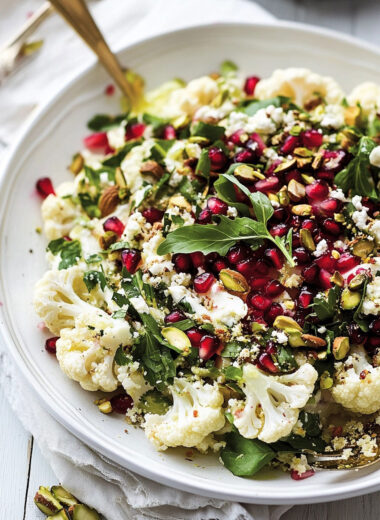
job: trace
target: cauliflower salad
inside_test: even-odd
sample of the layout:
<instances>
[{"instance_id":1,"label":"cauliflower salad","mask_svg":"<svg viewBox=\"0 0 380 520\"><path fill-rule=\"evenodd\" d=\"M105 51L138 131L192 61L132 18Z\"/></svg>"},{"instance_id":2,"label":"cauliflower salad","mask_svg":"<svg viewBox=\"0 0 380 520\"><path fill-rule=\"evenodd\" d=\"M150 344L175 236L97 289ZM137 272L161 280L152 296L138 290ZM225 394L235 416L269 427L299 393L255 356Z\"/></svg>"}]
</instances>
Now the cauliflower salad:
<instances>
[{"instance_id":1,"label":"cauliflower salad","mask_svg":"<svg viewBox=\"0 0 380 520\"><path fill-rule=\"evenodd\" d=\"M46 351L55 355L62 371L85 390L102 392L95 403L101 413L121 413L129 424L141 427L158 451L184 446L188 458L214 450L222 464L237 476L250 477L265 466L287 470L296 481L313 475L304 450L344 453L344 468L378 456L377 438L380 422L380 260L379 255L380 87L369 82L358 86L348 96L334 80L300 68L274 71L270 78L241 77L233 62L223 62L219 72L185 82L175 79L142 96L138 108L117 115L97 114L87 124L92 133L84 138L84 147L70 162L71 180L55 187L49 177L38 179L36 187L42 200L42 215L49 269L35 287L34 309L54 336L46 341Z\"/></svg>"}]
</instances>

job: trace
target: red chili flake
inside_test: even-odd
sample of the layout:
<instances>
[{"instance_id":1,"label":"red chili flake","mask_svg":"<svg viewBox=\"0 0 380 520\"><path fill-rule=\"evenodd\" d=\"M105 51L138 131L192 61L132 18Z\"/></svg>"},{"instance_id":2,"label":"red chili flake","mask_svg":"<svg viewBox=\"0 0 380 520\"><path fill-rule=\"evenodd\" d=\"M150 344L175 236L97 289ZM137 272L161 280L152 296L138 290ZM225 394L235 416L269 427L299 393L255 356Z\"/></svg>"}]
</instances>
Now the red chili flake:
<instances>
[{"instance_id":1,"label":"red chili flake","mask_svg":"<svg viewBox=\"0 0 380 520\"><path fill-rule=\"evenodd\" d=\"M193 411L193 416L196 417L198 417L198 411L196 410Z\"/></svg>"},{"instance_id":2,"label":"red chili flake","mask_svg":"<svg viewBox=\"0 0 380 520\"><path fill-rule=\"evenodd\" d=\"M334 427L334 429L332 431L332 437L340 437L342 434L343 430L342 426L336 426L338 427Z\"/></svg>"},{"instance_id":3,"label":"red chili flake","mask_svg":"<svg viewBox=\"0 0 380 520\"><path fill-rule=\"evenodd\" d=\"M112 96L115 92L115 86L112 84L110 84L106 86L104 93L108 96Z\"/></svg>"},{"instance_id":4,"label":"red chili flake","mask_svg":"<svg viewBox=\"0 0 380 520\"><path fill-rule=\"evenodd\" d=\"M368 373L368 369L367 371L366 369L362 371L359 376L360 378L360 379L364 380L366 377Z\"/></svg>"}]
</instances>

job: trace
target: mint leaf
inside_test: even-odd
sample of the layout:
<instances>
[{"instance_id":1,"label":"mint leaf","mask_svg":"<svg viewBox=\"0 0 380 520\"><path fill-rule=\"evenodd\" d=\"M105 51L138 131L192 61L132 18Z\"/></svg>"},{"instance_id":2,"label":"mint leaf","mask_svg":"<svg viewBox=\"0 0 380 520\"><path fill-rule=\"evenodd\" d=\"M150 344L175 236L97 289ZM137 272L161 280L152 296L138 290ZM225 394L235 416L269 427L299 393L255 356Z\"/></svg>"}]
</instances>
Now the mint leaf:
<instances>
[{"instance_id":1,"label":"mint leaf","mask_svg":"<svg viewBox=\"0 0 380 520\"><path fill-rule=\"evenodd\" d=\"M231 341L226 344L221 354L222 357L231 358L236 358L239 354L243 348L244 344L237 341Z\"/></svg>"},{"instance_id":2,"label":"mint leaf","mask_svg":"<svg viewBox=\"0 0 380 520\"><path fill-rule=\"evenodd\" d=\"M213 125L200 121L194 125L191 132L192 136L198 136L206 138L213 142L222 138L225 132L225 128L217 125Z\"/></svg>"},{"instance_id":3,"label":"mint leaf","mask_svg":"<svg viewBox=\"0 0 380 520\"><path fill-rule=\"evenodd\" d=\"M189 319L185 319L171 324L170 326L177 328L180 330L185 331L193 327L195 327L195 323L193 320Z\"/></svg>"},{"instance_id":4,"label":"mint leaf","mask_svg":"<svg viewBox=\"0 0 380 520\"><path fill-rule=\"evenodd\" d=\"M81 205L83 209L87 214L90 218L100 218L101 216L101 212L98 206L98 197L92 198L89 193L79 193L78 196Z\"/></svg>"},{"instance_id":5,"label":"mint leaf","mask_svg":"<svg viewBox=\"0 0 380 520\"><path fill-rule=\"evenodd\" d=\"M116 351L114 359L115 363L120 366L124 366L130 363L131 362L130 358L126 355L122 346L120 346Z\"/></svg>"},{"instance_id":6,"label":"mint leaf","mask_svg":"<svg viewBox=\"0 0 380 520\"><path fill-rule=\"evenodd\" d=\"M198 160L197 165L195 171L195 175L196 175L204 177L208 179L210 176L211 163L207 149L203 149Z\"/></svg>"},{"instance_id":7,"label":"mint leaf","mask_svg":"<svg viewBox=\"0 0 380 520\"><path fill-rule=\"evenodd\" d=\"M107 284L107 282L104 273L101 271L90 270L92 271L87 271L84 275L83 280L89 292L96 287L98 283L103 291Z\"/></svg>"},{"instance_id":8,"label":"mint leaf","mask_svg":"<svg viewBox=\"0 0 380 520\"><path fill-rule=\"evenodd\" d=\"M61 260L58 266L59 270L68 268L76 264L81 257L81 243L77 240L66 240L63 238L53 240L48 244L47 249L49 251L54 255L60 254Z\"/></svg>"},{"instance_id":9,"label":"mint leaf","mask_svg":"<svg viewBox=\"0 0 380 520\"><path fill-rule=\"evenodd\" d=\"M247 439L236 432L232 432L225 435L226 447L221 450L221 458L225 467L235 475L248 477L253 475L270 462L275 457L276 453L272 450L270 446L256 439Z\"/></svg>"},{"instance_id":10,"label":"mint leaf","mask_svg":"<svg viewBox=\"0 0 380 520\"><path fill-rule=\"evenodd\" d=\"M335 177L334 182L339 187L346 193L351 189L352 191L352 195L357 195L369 197L376 199L378 198L378 194L376 190L374 180L372 175L369 157L372 150L376 147L376 144L370 137L364 136L360 139L355 156L345 169L339 172Z\"/></svg>"},{"instance_id":11,"label":"mint leaf","mask_svg":"<svg viewBox=\"0 0 380 520\"><path fill-rule=\"evenodd\" d=\"M253 246L258 247L262 244L261 239L266 237L267 232L265 226L261 223L245 217L232 220L225 216L221 215L219 225L203 225L197 224L182 227L168 234L166 238L159 246L157 250L159 255L164 255L170 253L189 253L197 251L201 251L205 254L213 252L217 252L223 256L226 254L230 247L240 240L247 240Z\"/></svg>"},{"instance_id":12,"label":"mint leaf","mask_svg":"<svg viewBox=\"0 0 380 520\"><path fill-rule=\"evenodd\" d=\"M336 313L338 306L340 298L340 290L339 286L335 286L329 290L327 298L325 298L323 294L317 294L313 301L312 307L317 316L319 320L324 321L328 319L333 318Z\"/></svg>"}]
</instances>

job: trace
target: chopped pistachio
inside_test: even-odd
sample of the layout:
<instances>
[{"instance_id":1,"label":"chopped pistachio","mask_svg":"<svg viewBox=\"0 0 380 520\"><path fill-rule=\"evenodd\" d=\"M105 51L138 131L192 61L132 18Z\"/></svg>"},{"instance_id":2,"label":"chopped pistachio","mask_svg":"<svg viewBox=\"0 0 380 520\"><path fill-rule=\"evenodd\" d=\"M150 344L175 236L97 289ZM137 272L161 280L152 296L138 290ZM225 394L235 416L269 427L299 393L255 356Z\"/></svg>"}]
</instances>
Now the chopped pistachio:
<instances>
[{"instance_id":1,"label":"chopped pistachio","mask_svg":"<svg viewBox=\"0 0 380 520\"><path fill-rule=\"evenodd\" d=\"M181 351L185 355L189 353L191 347L191 343L187 335L181 330L173 326L171 327L164 327L161 332L162 336L167 340L169 344Z\"/></svg>"},{"instance_id":2,"label":"chopped pistachio","mask_svg":"<svg viewBox=\"0 0 380 520\"><path fill-rule=\"evenodd\" d=\"M300 201L305 197L306 193L305 186L294 179L291 179L288 185L288 193L291 200L295 202L299 202Z\"/></svg>"},{"instance_id":3,"label":"chopped pistachio","mask_svg":"<svg viewBox=\"0 0 380 520\"><path fill-rule=\"evenodd\" d=\"M203 145L205 146L209 144L209 139L205 138L207 137L197 136L191 136L190 138L189 136L188 142L198 144L201 146Z\"/></svg>"},{"instance_id":4,"label":"chopped pistachio","mask_svg":"<svg viewBox=\"0 0 380 520\"><path fill-rule=\"evenodd\" d=\"M306 229L301 229L300 232L300 239L301 243L304 247L310 251L315 251L316 249L315 243L311 234L310 230Z\"/></svg>"},{"instance_id":5,"label":"chopped pistachio","mask_svg":"<svg viewBox=\"0 0 380 520\"><path fill-rule=\"evenodd\" d=\"M336 337L333 342L332 352L335 359L339 361L340 360L344 359L347 355L350 349L349 337Z\"/></svg>"},{"instance_id":6,"label":"chopped pistachio","mask_svg":"<svg viewBox=\"0 0 380 520\"><path fill-rule=\"evenodd\" d=\"M104 414L108 414L112 412L112 406L110 401L107 400L103 402L99 404L98 405L98 410Z\"/></svg>"},{"instance_id":7,"label":"chopped pistachio","mask_svg":"<svg viewBox=\"0 0 380 520\"><path fill-rule=\"evenodd\" d=\"M323 389L328 389L332 387L333 385L333 380L328 371L324 371L326 372L323 372L320 378L320 388Z\"/></svg>"},{"instance_id":8,"label":"chopped pistachio","mask_svg":"<svg viewBox=\"0 0 380 520\"><path fill-rule=\"evenodd\" d=\"M274 321L273 326L280 329L290 333L295 332L302 332L302 327L292 318L287 316L281 315L276 317Z\"/></svg>"},{"instance_id":9,"label":"chopped pistachio","mask_svg":"<svg viewBox=\"0 0 380 520\"><path fill-rule=\"evenodd\" d=\"M290 346L294 348L303 347L307 346L307 343L302 339L302 335L300 332L296 331L297 332L289 332L288 335L288 341Z\"/></svg>"},{"instance_id":10,"label":"chopped pistachio","mask_svg":"<svg viewBox=\"0 0 380 520\"><path fill-rule=\"evenodd\" d=\"M340 258L340 253L336 250L332 250L331 252L331 256L335 259L336 259L336 260Z\"/></svg>"},{"instance_id":11,"label":"chopped pistachio","mask_svg":"<svg viewBox=\"0 0 380 520\"><path fill-rule=\"evenodd\" d=\"M116 233L112 231L106 231L104 234L99 237L99 243L100 247L104 250L108 249L112 244L116 242L118 237Z\"/></svg>"},{"instance_id":12,"label":"chopped pistachio","mask_svg":"<svg viewBox=\"0 0 380 520\"><path fill-rule=\"evenodd\" d=\"M72 511L72 520L100 520L100 517L98 513L94 510L83 504L78 504L73 506Z\"/></svg>"},{"instance_id":13,"label":"chopped pistachio","mask_svg":"<svg viewBox=\"0 0 380 520\"><path fill-rule=\"evenodd\" d=\"M351 310L357 307L359 304L361 300L361 293L359 292L349 290L351 289L345 288L342 293L341 298L341 305L342 309L347 310Z\"/></svg>"},{"instance_id":14,"label":"chopped pistachio","mask_svg":"<svg viewBox=\"0 0 380 520\"><path fill-rule=\"evenodd\" d=\"M305 174L301 174L301 176L304 182L309 185L310 184L312 184L315 180L315 178L309 175Z\"/></svg>"},{"instance_id":15,"label":"chopped pistachio","mask_svg":"<svg viewBox=\"0 0 380 520\"><path fill-rule=\"evenodd\" d=\"M83 156L79 153L78 153L73 156L73 157L72 161L69 167L70 171L76 175L83 169L84 164L84 160Z\"/></svg>"},{"instance_id":16,"label":"chopped pistachio","mask_svg":"<svg viewBox=\"0 0 380 520\"><path fill-rule=\"evenodd\" d=\"M61 504L56 499L52 494L47 487L40 486L39 489L34 498L34 503L44 514L49 515L53 515L59 512L63 508Z\"/></svg>"},{"instance_id":17,"label":"chopped pistachio","mask_svg":"<svg viewBox=\"0 0 380 520\"><path fill-rule=\"evenodd\" d=\"M296 160L297 164L297 168L301 170L304 169L306 169L312 163L312 159L311 157L305 158L298 158L298 156Z\"/></svg>"},{"instance_id":18,"label":"chopped pistachio","mask_svg":"<svg viewBox=\"0 0 380 520\"><path fill-rule=\"evenodd\" d=\"M313 156L313 152L310 150L304 147L298 147L294 149L294 155L299 156L304 158L311 157Z\"/></svg>"},{"instance_id":19,"label":"chopped pistachio","mask_svg":"<svg viewBox=\"0 0 380 520\"><path fill-rule=\"evenodd\" d=\"M361 238L353 245L352 250L354 254L354 255L358 256L363 259L364 259L373 252L374 248L374 242L365 238Z\"/></svg>"},{"instance_id":20,"label":"chopped pistachio","mask_svg":"<svg viewBox=\"0 0 380 520\"><path fill-rule=\"evenodd\" d=\"M229 269L222 269L219 274L219 277L224 286L227 290L239 293L247 293L250 288L248 283L244 276L240 273L236 271Z\"/></svg>"},{"instance_id":21,"label":"chopped pistachio","mask_svg":"<svg viewBox=\"0 0 380 520\"><path fill-rule=\"evenodd\" d=\"M324 155L323 151L321 151L316 154L312 163L312 168L316 170L318 170L321 166L323 161Z\"/></svg>"},{"instance_id":22,"label":"chopped pistachio","mask_svg":"<svg viewBox=\"0 0 380 520\"><path fill-rule=\"evenodd\" d=\"M344 285L344 279L340 272L336 271L335 271L333 275L331 276L330 281L336 285L340 286L338 287L343 287Z\"/></svg>"},{"instance_id":23,"label":"chopped pistachio","mask_svg":"<svg viewBox=\"0 0 380 520\"><path fill-rule=\"evenodd\" d=\"M279 201L282 206L288 206L290 201L286 187L282 188L277 194Z\"/></svg>"},{"instance_id":24,"label":"chopped pistachio","mask_svg":"<svg viewBox=\"0 0 380 520\"><path fill-rule=\"evenodd\" d=\"M127 183L123 172L121 168L119 167L117 167L115 173L115 181L118 187L119 186L121 188L125 188L127 187Z\"/></svg>"},{"instance_id":25,"label":"chopped pistachio","mask_svg":"<svg viewBox=\"0 0 380 520\"><path fill-rule=\"evenodd\" d=\"M178 207L184 209L189 212L192 210L191 204L181 195L177 194L172 196L169 200L169 207Z\"/></svg>"},{"instance_id":26,"label":"chopped pistachio","mask_svg":"<svg viewBox=\"0 0 380 520\"><path fill-rule=\"evenodd\" d=\"M268 197L270 201L277 203L279 203L279 199L277 195L272 193L268 193Z\"/></svg>"},{"instance_id":27,"label":"chopped pistachio","mask_svg":"<svg viewBox=\"0 0 380 520\"><path fill-rule=\"evenodd\" d=\"M312 213L312 206L307 204L299 204L294 206L293 206L291 210L292 213L299 216L310 216Z\"/></svg>"},{"instance_id":28,"label":"chopped pistachio","mask_svg":"<svg viewBox=\"0 0 380 520\"><path fill-rule=\"evenodd\" d=\"M242 164L235 168L234 173L235 176L248 181L252 180L261 179L259 180L265 179L265 175L251 167L245 164Z\"/></svg>"},{"instance_id":29,"label":"chopped pistachio","mask_svg":"<svg viewBox=\"0 0 380 520\"><path fill-rule=\"evenodd\" d=\"M349 282L348 287L350 290L354 291L362 289L366 280L366 275L362 273L359 273Z\"/></svg>"},{"instance_id":30,"label":"chopped pistachio","mask_svg":"<svg viewBox=\"0 0 380 520\"><path fill-rule=\"evenodd\" d=\"M71 506L78 503L77 499L70 493L64 488L61 486L51 486L51 491L54 497L61 503L66 506Z\"/></svg>"},{"instance_id":31,"label":"chopped pistachio","mask_svg":"<svg viewBox=\"0 0 380 520\"><path fill-rule=\"evenodd\" d=\"M290 170L295 167L296 163L296 159L293 159L285 161L284 162L277 166L277 167L274 171L274 173L279 173L279 172L283 173Z\"/></svg>"},{"instance_id":32,"label":"chopped pistachio","mask_svg":"<svg viewBox=\"0 0 380 520\"><path fill-rule=\"evenodd\" d=\"M347 107L345 110L344 115L345 123L350 126L358 126L360 123L361 115L361 111L360 107L356 105L356 106Z\"/></svg>"}]
</instances>

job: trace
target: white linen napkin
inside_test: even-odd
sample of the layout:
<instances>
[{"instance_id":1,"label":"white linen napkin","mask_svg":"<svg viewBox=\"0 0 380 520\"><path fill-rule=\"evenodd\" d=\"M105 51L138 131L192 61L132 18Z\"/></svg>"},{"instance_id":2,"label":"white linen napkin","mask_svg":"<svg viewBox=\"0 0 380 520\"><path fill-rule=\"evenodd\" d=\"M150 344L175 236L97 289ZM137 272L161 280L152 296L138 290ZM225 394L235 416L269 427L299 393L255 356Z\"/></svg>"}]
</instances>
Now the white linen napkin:
<instances>
[{"instance_id":1,"label":"white linen napkin","mask_svg":"<svg viewBox=\"0 0 380 520\"><path fill-rule=\"evenodd\" d=\"M25 382L4 347L4 343L0 336L0 384L4 386L11 405L26 429L31 432L60 482L84 502L94 507L109 520L145 519L180 520L277 520L290 506L278 506L246 505L207 498L169 488L134 474L93 451L52 418L40 405L34 394L24 392ZM57 15L53 14L39 29L35 37L45 39L43 49L29 61L19 67L0 85L0 140L5 145L10 144L16 137L20 126L38 104L46 100L65 82L94 60L90 52ZM93 13L111 46L116 50L131 42L168 30L197 24L224 21L262 21L272 19L271 15L255 4L239 0L137 0L133 1L101 0L92 4ZM25 0L16 3L0 0L0 33L2 37L9 36L23 21L27 12L34 9L40 4L39 0Z\"/></svg>"}]
</instances>

